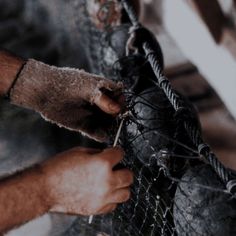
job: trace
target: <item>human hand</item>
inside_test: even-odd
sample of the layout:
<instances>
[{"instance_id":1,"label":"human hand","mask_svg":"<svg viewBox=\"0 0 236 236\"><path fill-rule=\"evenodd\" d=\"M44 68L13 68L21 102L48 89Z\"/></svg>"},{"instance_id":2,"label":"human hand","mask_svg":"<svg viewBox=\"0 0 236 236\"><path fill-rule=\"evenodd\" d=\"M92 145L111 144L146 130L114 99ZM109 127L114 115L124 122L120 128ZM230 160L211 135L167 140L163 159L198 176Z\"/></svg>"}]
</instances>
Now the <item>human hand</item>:
<instances>
[{"instance_id":1,"label":"human hand","mask_svg":"<svg viewBox=\"0 0 236 236\"><path fill-rule=\"evenodd\" d=\"M114 83L112 81L96 75L87 73L82 70L67 68L59 68L47 65L43 63L33 60L29 60L24 67L14 85L10 93L10 98L12 103L21 106L34 110L40 113L45 119L71 130L79 131L99 141L103 141L107 140L109 132L112 126L115 116L121 111L121 107L118 101L114 101L111 97L107 96L105 92L108 92L118 99L120 97L122 85Z\"/></svg>"},{"instance_id":2,"label":"human hand","mask_svg":"<svg viewBox=\"0 0 236 236\"><path fill-rule=\"evenodd\" d=\"M115 209L118 204L127 201L130 197L130 186L133 182L133 176L132 172L126 169L113 171L113 167L121 161L123 157L123 151L119 148L112 148L101 151L95 149L79 148L75 148L60 154L49 160L42 165L42 170L45 176L46 193L47 193L50 205L50 211L55 212L74 214L89 215L105 214Z\"/></svg>"}]
</instances>

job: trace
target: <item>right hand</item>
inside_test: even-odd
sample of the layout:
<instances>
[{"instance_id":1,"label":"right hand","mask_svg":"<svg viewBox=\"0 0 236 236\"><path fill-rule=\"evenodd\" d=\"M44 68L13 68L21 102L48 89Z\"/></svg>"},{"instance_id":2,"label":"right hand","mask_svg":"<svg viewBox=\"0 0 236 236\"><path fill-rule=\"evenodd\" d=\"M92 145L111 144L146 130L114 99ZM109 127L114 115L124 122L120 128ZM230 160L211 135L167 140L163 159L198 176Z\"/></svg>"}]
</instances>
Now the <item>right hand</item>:
<instances>
[{"instance_id":1,"label":"right hand","mask_svg":"<svg viewBox=\"0 0 236 236\"><path fill-rule=\"evenodd\" d=\"M130 191L129 187L133 182L133 175L131 171L125 169L113 171L113 167L117 165L123 158L123 150L119 148L112 148L101 151L95 149L79 148L75 148L60 154L51 159L43 164L42 169L45 175L46 193L48 196L50 208L50 212L56 212L72 214L88 215L105 214L112 211L116 208L118 203L126 202L130 197Z\"/></svg>"}]
</instances>

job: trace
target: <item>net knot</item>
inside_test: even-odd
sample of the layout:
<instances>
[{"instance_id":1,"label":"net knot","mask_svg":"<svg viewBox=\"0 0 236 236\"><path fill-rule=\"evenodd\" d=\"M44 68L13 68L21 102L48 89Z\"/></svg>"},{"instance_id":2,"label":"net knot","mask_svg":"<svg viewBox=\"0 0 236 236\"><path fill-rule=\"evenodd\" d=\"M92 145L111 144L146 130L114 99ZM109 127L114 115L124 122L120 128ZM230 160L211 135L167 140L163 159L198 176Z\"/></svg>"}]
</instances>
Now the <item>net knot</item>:
<instances>
[{"instance_id":1,"label":"net knot","mask_svg":"<svg viewBox=\"0 0 236 236\"><path fill-rule=\"evenodd\" d=\"M168 149L161 149L160 151L159 149L157 161L157 165L162 167L166 170L168 167L169 160L170 156L170 153Z\"/></svg>"},{"instance_id":2,"label":"net knot","mask_svg":"<svg viewBox=\"0 0 236 236\"><path fill-rule=\"evenodd\" d=\"M229 192L234 195L236 194L236 179L228 181L228 182L226 186L226 187Z\"/></svg>"},{"instance_id":3,"label":"net knot","mask_svg":"<svg viewBox=\"0 0 236 236\"><path fill-rule=\"evenodd\" d=\"M209 155L210 151L210 148L207 144L203 143L201 144L199 144L198 147L198 152L200 155L201 156L205 156L205 157Z\"/></svg>"}]
</instances>

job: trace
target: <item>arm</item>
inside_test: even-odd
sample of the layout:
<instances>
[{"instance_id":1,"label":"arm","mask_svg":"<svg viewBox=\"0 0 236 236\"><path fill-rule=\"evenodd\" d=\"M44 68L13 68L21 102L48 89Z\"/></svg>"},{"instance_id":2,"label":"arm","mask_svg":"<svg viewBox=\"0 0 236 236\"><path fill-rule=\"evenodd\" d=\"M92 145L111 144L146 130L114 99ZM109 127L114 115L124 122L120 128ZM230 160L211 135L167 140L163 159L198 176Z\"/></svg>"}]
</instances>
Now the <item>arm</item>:
<instances>
[{"instance_id":1,"label":"arm","mask_svg":"<svg viewBox=\"0 0 236 236\"><path fill-rule=\"evenodd\" d=\"M23 172L0 182L0 234L14 227L24 223L49 211L72 214L88 215L105 214L115 209L118 203L126 202L130 196L129 186L133 181L133 174L128 170L119 170L113 171L113 167L123 159L123 151L117 148L100 151L92 149L80 148L75 148L66 152L60 154L52 158L40 165L32 169Z\"/></svg>"},{"instance_id":2,"label":"arm","mask_svg":"<svg viewBox=\"0 0 236 236\"><path fill-rule=\"evenodd\" d=\"M43 214L49 210L49 206L47 203L47 196L45 193L44 177L42 173L38 167L32 169L16 175L1 181L0 184L0 212L3 214L0 214L0 232L5 231L19 225Z\"/></svg>"},{"instance_id":3,"label":"arm","mask_svg":"<svg viewBox=\"0 0 236 236\"><path fill-rule=\"evenodd\" d=\"M0 96L2 96L6 95L9 91L17 76L19 72L23 66L25 62L24 60L18 57L14 56L7 52L3 50L0 50Z\"/></svg>"},{"instance_id":4,"label":"arm","mask_svg":"<svg viewBox=\"0 0 236 236\"><path fill-rule=\"evenodd\" d=\"M83 70L68 68L59 68L54 66L50 66L38 61L31 59L25 61L6 52L0 50L0 96L9 94L9 99L12 104L33 110L41 114L46 120L71 130L83 132L92 138L102 142L107 140L113 124L114 118L121 110L121 106L113 98L118 98L121 93L122 85L114 82L103 77L88 73Z\"/></svg>"}]
</instances>

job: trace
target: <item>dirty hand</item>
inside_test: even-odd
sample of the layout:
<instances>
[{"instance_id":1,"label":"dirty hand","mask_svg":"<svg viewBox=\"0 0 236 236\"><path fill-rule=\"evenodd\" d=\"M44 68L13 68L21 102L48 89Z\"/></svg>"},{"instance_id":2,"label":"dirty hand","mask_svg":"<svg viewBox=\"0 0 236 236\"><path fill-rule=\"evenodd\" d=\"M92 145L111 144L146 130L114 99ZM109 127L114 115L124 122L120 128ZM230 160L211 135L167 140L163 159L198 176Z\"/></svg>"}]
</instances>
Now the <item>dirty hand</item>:
<instances>
[{"instance_id":1,"label":"dirty hand","mask_svg":"<svg viewBox=\"0 0 236 236\"><path fill-rule=\"evenodd\" d=\"M10 92L10 99L13 104L32 109L40 113L45 119L71 130L80 131L97 140L104 141L107 139L107 135L112 125L113 117L119 113L121 108L119 104L104 93L104 91L109 92L118 97L121 93L122 84L117 84L109 80L102 77L87 73L82 70L67 68L60 68L52 66L30 59L24 66Z\"/></svg>"},{"instance_id":2,"label":"dirty hand","mask_svg":"<svg viewBox=\"0 0 236 236\"><path fill-rule=\"evenodd\" d=\"M129 187L133 181L133 173L126 169L113 171L113 167L121 161L123 157L123 151L119 148L106 149L102 151L84 148L75 148L56 156L42 165L42 170L45 177L46 192L51 213L52 212L87 215L105 214L115 209L118 203L122 203L126 201L130 198L130 191Z\"/></svg>"}]
</instances>

